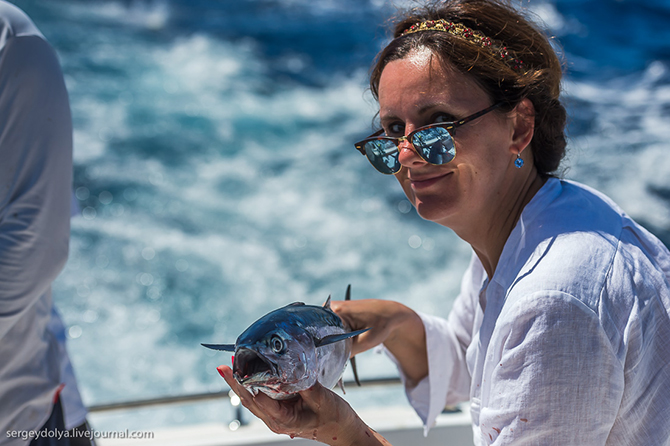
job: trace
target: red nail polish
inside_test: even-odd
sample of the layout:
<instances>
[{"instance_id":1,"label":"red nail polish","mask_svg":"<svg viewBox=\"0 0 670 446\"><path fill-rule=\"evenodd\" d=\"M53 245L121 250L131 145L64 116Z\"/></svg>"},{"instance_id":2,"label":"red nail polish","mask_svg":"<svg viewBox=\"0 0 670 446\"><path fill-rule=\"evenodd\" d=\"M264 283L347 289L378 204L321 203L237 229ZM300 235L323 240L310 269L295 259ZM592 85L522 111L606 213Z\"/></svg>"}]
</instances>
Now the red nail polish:
<instances>
[{"instance_id":1,"label":"red nail polish","mask_svg":"<svg viewBox=\"0 0 670 446\"><path fill-rule=\"evenodd\" d=\"M219 368L217 366L217 370L220 375L224 378L225 378L223 371Z\"/></svg>"}]
</instances>

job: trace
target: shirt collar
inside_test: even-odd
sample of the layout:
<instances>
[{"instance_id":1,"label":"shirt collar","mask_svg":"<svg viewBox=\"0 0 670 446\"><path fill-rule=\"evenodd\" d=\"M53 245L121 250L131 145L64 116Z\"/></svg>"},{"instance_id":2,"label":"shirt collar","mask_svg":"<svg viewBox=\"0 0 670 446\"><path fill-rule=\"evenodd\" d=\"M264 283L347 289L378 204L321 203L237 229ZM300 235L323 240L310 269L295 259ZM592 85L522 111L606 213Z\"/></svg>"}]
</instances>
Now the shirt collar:
<instances>
[{"instance_id":1,"label":"shirt collar","mask_svg":"<svg viewBox=\"0 0 670 446\"><path fill-rule=\"evenodd\" d=\"M523 256L528 257L529 253L526 250L534 250L536 246L526 246L526 241L527 229L532 226L537 218L562 192L562 181L556 178L549 178L536 194L524 208L518 221L507 240L497 264L497 268L491 281L496 283L504 289L508 289L516 278L518 271L524 264L519 264L519 259Z\"/></svg>"}]
</instances>

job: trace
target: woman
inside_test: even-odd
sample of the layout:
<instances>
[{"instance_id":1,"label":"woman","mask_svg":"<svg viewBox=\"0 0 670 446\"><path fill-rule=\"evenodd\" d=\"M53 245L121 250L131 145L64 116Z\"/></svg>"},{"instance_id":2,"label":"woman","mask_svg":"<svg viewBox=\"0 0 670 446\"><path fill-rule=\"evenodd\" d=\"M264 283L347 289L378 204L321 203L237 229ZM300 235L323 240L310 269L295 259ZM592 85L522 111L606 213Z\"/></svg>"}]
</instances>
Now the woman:
<instances>
[{"instance_id":1,"label":"woman","mask_svg":"<svg viewBox=\"0 0 670 446\"><path fill-rule=\"evenodd\" d=\"M396 24L394 38L380 54L371 76L371 88L379 102L382 131L355 145L380 172L394 175L421 216L451 229L473 247L473 256L448 321L417 313L396 302L373 300L336 303L335 310L352 328L375 327L355 340L354 354L382 343L397 363L411 403L429 428L445 405L470 400L475 443L503 445L670 445L670 419L667 415L670 387L670 253L658 240L630 219L610 199L584 186L553 177L565 152L565 110L558 100L562 67L547 39L512 8L490 0L454 0L410 12ZM278 402L261 395L253 397L235 382L228 366L218 369L245 405L275 432L316 439L331 445L388 444L366 425L341 398L317 385L290 402Z\"/></svg>"}]
</instances>

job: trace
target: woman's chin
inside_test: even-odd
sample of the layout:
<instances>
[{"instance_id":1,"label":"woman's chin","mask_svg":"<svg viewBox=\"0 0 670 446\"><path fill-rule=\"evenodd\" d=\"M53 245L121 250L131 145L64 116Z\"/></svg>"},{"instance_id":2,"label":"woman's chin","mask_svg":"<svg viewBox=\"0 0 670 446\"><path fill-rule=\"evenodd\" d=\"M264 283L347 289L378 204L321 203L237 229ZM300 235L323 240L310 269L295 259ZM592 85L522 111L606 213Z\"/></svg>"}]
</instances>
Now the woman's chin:
<instances>
[{"instance_id":1,"label":"woman's chin","mask_svg":"<svg viewBox=\"0 0 670 446\"><path fill-rule=\"evenodd\" d=\"M454 215L454 208L443 200L435 199L425 199L423 200L415 198L414 204L418 214L424 219L430 221L442 224L450 219L450 217Z\"/></svg>"}]
</instances>

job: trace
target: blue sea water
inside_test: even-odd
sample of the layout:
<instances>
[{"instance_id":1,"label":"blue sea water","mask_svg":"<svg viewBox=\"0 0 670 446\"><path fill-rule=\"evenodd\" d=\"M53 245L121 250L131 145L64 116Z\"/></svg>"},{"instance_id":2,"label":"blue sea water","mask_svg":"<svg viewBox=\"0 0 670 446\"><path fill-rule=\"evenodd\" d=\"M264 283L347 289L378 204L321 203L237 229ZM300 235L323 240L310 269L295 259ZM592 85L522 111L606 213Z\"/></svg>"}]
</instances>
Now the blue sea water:
<instances>
[{"instance_id":1,"label":"blue sea water","mask_svg":"<svg viewBox=\"0 0 670 446\"><path fill-rule=\"evenodd\" d=\"M418 310L447 316L469 257L469 247L446 229L419 219L392 178L377 174L350 144L371 131L376 106L365 86L371 60L388 39L384 23L402 3L377 0L15 0L29 14L59 53L70 94L74 120L75 160L74 190L82 214L73 219L70 260L54 287L54 298L69 328L69 348L87 404L220 390L226 387L214 368L229 357L200 348L200 342L231 342L252 321L272 309L297 300L315 304L343 296L347 284L352 283L354 299L377 297L398 300ZM570 143L565 176L593 186L610 195L631 215L670 245L670 1L653 0L519 1L556 37L567 64L563 95L570 113ZM363 378L396 374L386 359L368 354L358 362Z\"/></svg>"}]
</instances>

